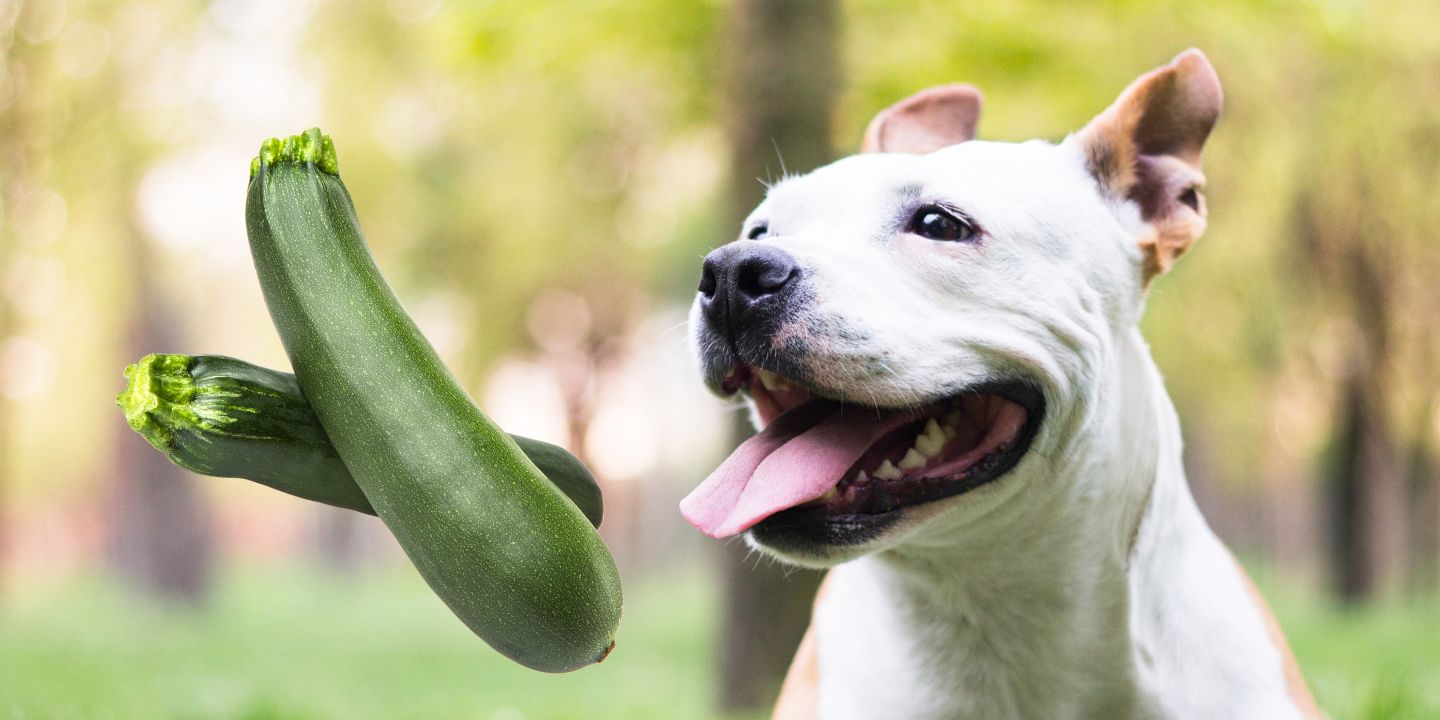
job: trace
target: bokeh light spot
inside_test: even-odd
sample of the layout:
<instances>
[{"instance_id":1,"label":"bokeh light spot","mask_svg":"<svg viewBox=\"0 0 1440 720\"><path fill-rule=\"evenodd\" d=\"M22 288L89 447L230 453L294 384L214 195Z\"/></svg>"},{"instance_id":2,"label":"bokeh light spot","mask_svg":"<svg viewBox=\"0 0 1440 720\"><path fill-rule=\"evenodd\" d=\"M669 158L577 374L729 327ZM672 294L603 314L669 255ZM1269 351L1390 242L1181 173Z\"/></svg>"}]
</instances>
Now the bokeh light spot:
<instances>
[{"instance_id":1,"label":"bokeh light spot","mask_svg":"<svg viewBox=\"0 0 1440 720\"><path fill-rule=\"evenodd\" d=\"M25 336L11 336L0 347L0 395L12 400L20 400L34 397L48 389L53 382L56 373L54 352L47 346L36 340Z\"/></svg>"}]
</instances>

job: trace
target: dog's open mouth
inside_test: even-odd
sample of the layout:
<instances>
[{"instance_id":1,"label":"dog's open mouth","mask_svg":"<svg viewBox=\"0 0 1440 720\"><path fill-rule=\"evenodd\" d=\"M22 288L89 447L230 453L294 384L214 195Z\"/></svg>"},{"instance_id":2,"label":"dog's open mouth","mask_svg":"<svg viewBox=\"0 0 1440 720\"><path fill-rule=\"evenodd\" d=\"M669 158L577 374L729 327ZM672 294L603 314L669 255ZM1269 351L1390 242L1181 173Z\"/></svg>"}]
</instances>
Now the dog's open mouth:
<instances>
[{"instance_id":1,"label":"dog's open mouth","mask_svg":"<svg viewBox=\"0 0 1440 720\"><path fill-rule=\"evenodd\" d=\"M747 391L759 411L765 429L745 442L681 504L682 513L694 526L714 538L738 534L758 524L829 523L854 524L887 515L901 509L962 494L998 478L1015 465L1028 449L1043 413L1043 397L1031 384L1009 381L988 383L922 407L889 409L825 399L774 373L741 365L725 376L724 392Z\"/></svg>"}]
</instances>

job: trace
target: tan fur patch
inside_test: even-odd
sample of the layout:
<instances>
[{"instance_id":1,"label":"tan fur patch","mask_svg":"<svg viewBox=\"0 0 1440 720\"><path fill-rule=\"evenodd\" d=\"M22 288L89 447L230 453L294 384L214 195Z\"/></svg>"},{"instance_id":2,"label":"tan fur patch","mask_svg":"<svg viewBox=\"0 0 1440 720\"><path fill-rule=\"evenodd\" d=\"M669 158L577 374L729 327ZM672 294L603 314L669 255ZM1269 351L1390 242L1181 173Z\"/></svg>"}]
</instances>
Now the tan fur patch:
<instances>
[{"instance_id":1,"label":"tan fur patch","mask_svg":"<svg viewBox=\"0 0 1440 720\"><path fill-rule=\"evenodd\" d=\"M1266 625L1267 632L1272 642L1281 654L1288 694L1306 720L1324 720L1325 716L1319 709L1300 670L1293 654L1275 617L1255 585L1239 562L1235 561L1236 566L1250 594Z\"/></svg>"},{"instance_id":2,"label":"tan fur patch","mask_svg":"<svg viewBox=\"0 0 1440 720\"><path fill-rule=\"evenodd\" d=\"M1157 276L1168 271L1176 259L1182 255L1203 232L1206 224L1204 217L1184 216L1171 216L1151 223L1151 232L1138 241L1142 254L1142 283L1146 286Z\"/></svg>"},{"instance_id":3,"label":"tan fur patch","mask_svg":"<svg viewBox=\"0 0 1440 720\"><path fill-rule=\"evenodd\" d=\"M1112 108L1091 122L1083 131L1083 147L1091 175L1106 189L1132 187L1135 182L1135 168L1136 155L1133 144L1127 141L1130 130L1123 117L1116 118L1106 117L1120 114Z\"/></svg>"}]
</instances>

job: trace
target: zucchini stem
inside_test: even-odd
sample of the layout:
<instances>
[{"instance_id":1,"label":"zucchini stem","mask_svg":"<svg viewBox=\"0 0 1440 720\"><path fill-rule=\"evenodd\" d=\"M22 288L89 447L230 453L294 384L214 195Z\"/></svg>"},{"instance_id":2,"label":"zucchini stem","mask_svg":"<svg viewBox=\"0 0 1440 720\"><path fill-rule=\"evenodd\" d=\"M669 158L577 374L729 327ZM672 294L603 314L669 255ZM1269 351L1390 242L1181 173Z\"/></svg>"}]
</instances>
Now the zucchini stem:
<instances>
[{"instance_id":1,"label":"zucchini stem","mask_svg":"<svg viewBox=\"0 0 1440 720\"><path fill-rule=\"evenodd\" d=\"M153 353L126 367L124 371L128 386L116 397L116 404L121 408L130 427L145 438L152 446L163 451L169 448L176 431L186 428L201 426L202 422L190 405L197 392L190 370L195 358L185 355Z\"/></svg>"},{"instance_id":2,"label":"zucchini stem","mask_svg":"<svg viewBox=\"0 0 1440 720\"><path fill-rule=\"evenodd\" d=\"M331 137L323 134L317 127L283 139L271 138L262 142L259 152L250 165L250 178L254 178L263 168L279 164L309 164L330 175L338 175L338 160Z\"/></svg>"}]
</instances>

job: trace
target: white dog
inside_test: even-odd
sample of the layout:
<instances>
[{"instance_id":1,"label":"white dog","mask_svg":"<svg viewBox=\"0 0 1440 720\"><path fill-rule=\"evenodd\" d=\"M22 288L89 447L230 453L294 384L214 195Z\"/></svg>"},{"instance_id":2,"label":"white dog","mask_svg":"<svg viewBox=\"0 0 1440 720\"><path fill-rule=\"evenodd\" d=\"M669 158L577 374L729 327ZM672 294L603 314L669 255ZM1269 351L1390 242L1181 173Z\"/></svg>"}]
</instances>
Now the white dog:
<instances>
[{"instance_id":1,"label":"white dog","mask_svg":"<svg viewBox=\"0 0 1440 720\"><path fill-rule=\"evenodd\" d=\"M1282 637L1245 575L1200 515L1185 482L1177 417L1137 327L1147 285L1185 251L1205 226L1200 151L1223 105L1219 81L1204 55L1192 49L1133 83L1110 108L1059 144L973 141L981 97L968 85L934 87L881 112L867 130L863 154L778 183L745 223L741 238L708 255L692 317L696 348L708 385L721 394L745 393L762 428L681 504L688 521L715 538L743 533L757 548L796 565L832 567L776 711L776 718L1120 718L1277 719L1319 716Z\"/></svg>"}]
</instances>

